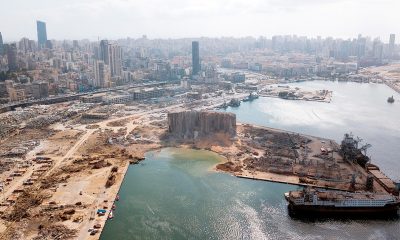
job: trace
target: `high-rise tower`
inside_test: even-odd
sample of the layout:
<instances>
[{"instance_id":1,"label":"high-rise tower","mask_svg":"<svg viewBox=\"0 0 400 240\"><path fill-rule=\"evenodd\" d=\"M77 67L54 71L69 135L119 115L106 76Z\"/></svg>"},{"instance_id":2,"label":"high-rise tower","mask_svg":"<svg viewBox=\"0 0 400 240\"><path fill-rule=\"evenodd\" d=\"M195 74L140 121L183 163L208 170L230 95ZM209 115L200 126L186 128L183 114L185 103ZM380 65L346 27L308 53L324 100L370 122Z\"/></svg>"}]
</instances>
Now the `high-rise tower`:
<instances>
[{"instance_id":1,"label":"high-rise tower","mask_svg":"<svg viewBox=\"0 0 400 240\"><path fill-rule=\"evenodd\" d=\"M110 55L110 59L109 63L111 72L111 76L121 76L122 74L122 51L121 47L115 44L112 44L108 47L110 47L109 54Z\"/></svg>"},{"instance_id":2,"label":"high-rise tower","mask_svg":"<svg viewBox=\"0 0 400 240\"><path fill-rule=\"evenodd\" d=\"M105 64L109 64L109 44L107 40L101 40L100 43L100 49L99 47L100 55L99 53L100 60L104 61Z\"/></svg>"},{"instance_id":3,"label":"high-rise tower","mask_svg":"<svg viewBox=\"0 0 400 240\"><path fill-rule=\"evenodd\" d=\"M200 65L199 48L199 42L197 41L193 41L192 44L192 73L193 75L197 75L200 71Z\"/></svg>"},{"instance_id":4,"label":"high-rise tower","mask_svg":"<svg viewBox=\"0 0 400 240\"><path fill-rule=\"evenodd\" d=\"M6 48L7 54L8 66L9 70L14 71L18 69L17 56L17 47L15 43L11 43L13 44L8 44Z\"/></svg>"},{"instance_id":5,"label":"high-rise tower","mask_svg":"<svg viewBox=\"0 0 400 240\"><path fill-rule=\"evenodd\" d=\"M390 34L389 47L389 56L392 57L393 57L395 48L395 34Z\"/></svg>"},{"instance_id":6,"label":"high-rise tower","mask_svg":"<svg viewBox=\"0 0 400 240\"><path fill-rule=\"evenodd\" d=\"M92 85L95 87L103 88L105 87L109 87L109 71L107 71L107 65L105 65L104 61L98 60L97 59L94 63L94 79Z\"/></svg>"},{"instance_id":7,"label":"high-rise tower","mask_svg":"<svg viewBox=\"0 0 400 240\"><path fill-rule=\"evenodd\" d=\"M46 46L47 38L46 23L41 21L37 21L37 29L38 41L38 45L39 49L45 48Z\"/></svg>"},{"instance_id":8,"label":"high-rise tower","mask_svg":"<svg viewBox=\"0 0 400 240\"><path fill-rule=\"evenodd\" d=\"M121 76L122 72L122 51L121 47L116 44L112 43L110 43L106 40L101 40L99 49L100 51L99 58L107 65L109 65L111 73L111 76Z\"/></svg>"},{"instance_id":9,"label":"high-rise tower","mask_svg":"<svg viewBox=\"0 0 400 240\"><path fill-rule=\"evenodd\" d=\"M365 56L366 48L366 38L365 38L360 35L359 34L357 41L357 57L360 58L364 57Z\"/></svg>"},{"instance_id":10,"label":"high-rise tower","mask_svg":"<svg viewBox=\"0 0 400 240\"><path fill-rule=\"evenodd\" d=\"M3 55L4 53L4 49L2 35L0 31L0 55Z\"/></svg>"}]
</instances>

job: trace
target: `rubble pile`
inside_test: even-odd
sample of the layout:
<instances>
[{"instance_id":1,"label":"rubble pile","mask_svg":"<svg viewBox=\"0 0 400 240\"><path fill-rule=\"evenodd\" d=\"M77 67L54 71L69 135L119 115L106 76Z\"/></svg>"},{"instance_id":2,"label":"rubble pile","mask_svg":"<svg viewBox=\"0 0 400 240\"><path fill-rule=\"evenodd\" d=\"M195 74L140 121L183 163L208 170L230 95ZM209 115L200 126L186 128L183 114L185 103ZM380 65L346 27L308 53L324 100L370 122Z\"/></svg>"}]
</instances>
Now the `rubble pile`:
<instances>
[{"instance_id":1,"label":"rubble pile","mask_svg":"<svg viewBox=\"0 0 400 240\"><path fill-rule=\"evenodd\" d=\"M115 184L116 178L116 172L111 172L108 178L107 179L105 186L107 188L108 188Z\"/></svg>"},{"instance_id":2,"label":"rubble pile","mask_svg":"<svg viewBox=\"0 0 400 240\"><path fill-rule=\"evenodd\" d=\"M4 114L0 114L0 139L3 139L7 137L12 133L24 127L27 128L37 129L42 128L59 121L65 121L71 117L83 112L85 112L92 106L80 105L73 105L67 108L64 106L58 106L36 105L38 106L33 106L15 110Z\"/></svg>"},{"instance_id":3,"label":"rubble pile","mask_svg":"<svg viewBox=\"0 0 400 240\"><path fill-rule=\"evenodd\" d=\"M106 106L102 106L96 109L95 113L101 113L111 115L115 113L120 110L123 110L124 108L124 106L122 105L104 105Z\"/></svg>"},{"instance_id":4,"label":"rubble pile","mask_svg":"<svg viewBox=\"0 0 400 240\"><path fill-rule=\"evenodd\" d=\"M260 171L265 171L283 174L292 171L292 165L294 161L299 160L300 157L297 149L303 148L311 140L304 137L284 132L276 132L272 133L270 130L262 128L253 128L246 125L245 124L243 134L242 141L245 145L255 149L264 149L264 154L256 158L252 157L245 159L244 162L250 168ZM245 147L242 151L246 151Z\"/></svg>"},{"instance_id":5,"label":"rubble pile","mask_svg":"<svg viewBox=\"0 0 400 240\"><path fill-rule=\"evenodd\" d=\"M61 175L64 173L68 174L69 172L62 170L60 170L64 172L56 173L55 173L41 180L40 189L44 189L55 188L60 183L66 183L67 181L70 177L70 175Z\"/></svg>"},{"instance_id":6,"label":"rubble pile","mask_svg":"<svg viewBox=\"0 0 400 240\"><path fill-rule=\"evenodd\" d=\"M74 124L93 124L100 121L104 120L115 114L119 109L123 109L123 107L119 106L112 105L108 105L106 106L99 106L99 107L89 111L89 109L93 108L93 106L86 106L86 111L79 111L81 117L77 119L75 119Z\"/></svg>"},{"instance_id":7,"label":"rubble pile","mask_svg":"<svg viewBox=\"0 0 400 240\"><path fill-rule=\"evenodd\" d=\"M35 240L41 240L60 239L71 239L75 237L76 237L77 231L60 224L53 224L55 225L44 226L40 225L39 228L39 234L38 236L33 239Z\"/></svg>"},{"instance_id":8,"label":"rubble pile","mask_svg":"<svg viewBox=\"0 0 400 240\"><path fill-rule=\"evenodd\" d=\"M2 139L6 137L11 133L18 129L18 125L32 118L37 116L39 113L38 111L30 108L29 108L22 110L18 110L4 114L0 114L0 139Z\"/></svg>"},{"instance_id":9,"label":"rubble pile","mask_svg":"<svg viewBox=\"0 0 400 240\"><path fill-rule=\"evenodd\" d=\"M8 144L5 144L3 145L1 150L0 151L0 156L5 157L20 157L24 155L35 147L39 145L39 141L35 140L30 140L21 142L17 143L14 143L12 142Z\"/></svg>"},{"instance_id":10,"label":"rubble pile","mask_svg":"<svg viewBox=\"0 0 400 240\"><path fill-rule=\"evenodd\" d=\"M2 158L2 161L0 161L0 174L4 173L5 171L9 171L11 168L15 166L15 160L12 158Z\"/></svg>"},{"instance_id":11,"label":"rubble pile","mask_svg":"<svg viewBox=\"0 0 400 240\"><path fill-rule=\"evenodd\" d=\"M95 104L89 103L77 103L75 104L74 104L67 109L68 114L77 114L81 113L86 112L92 108L95 107Z\"/></svg>"},{"instance_id":12,"label":"rubble pile","mask_svg":"<svg viewBox=\"0 0 400 240\"><path fill-rule=\"evenodd\" d=\"M0 139L2 139L8 136L9 134L17 129L16 126L4 124L3 124L0 119Z\"/></svg>"},{"instance_id":13,"label":"rubble pile","mask_svg":"<svg viewBox=\"0 0 400 240\"><path fill-rule=\"evenodd\" d=\"M34 118L28 122L26 123L26 127L31 128L42 128L52 124L56 122L61 120L62 116L58 115L45 115L43 116L39 116Z\"/></svg>"},{"instance_id":14,"label":"rubble pile","mask_svg":"<svg viewBox=\"0 0 400 240\"><path fill-rule=\"evenodd\" d=\"M232 113L227 113L207 111L183 111L181 112L168 113L168 129L169 133L178 137L187 138L194 138L208 136L211 134L220 133L226 133L233 136L236 135L236 115Z\"/></svg>"},{"instance_id":15,"label":"rubble pile","mask_svg":"<svg viewBox=\"0 0 400 240\"><path fill-rule=\"evenodd\" d=\"M9 221L19 221L30 216L30 212L26 210L39 206L42 203L44 199L48 198L49 196L39 193L38 193L37 189L31 188L26 188L18 198L12 210L9 214L8 214L3 217Z\"/></svg>"}]
</instances>

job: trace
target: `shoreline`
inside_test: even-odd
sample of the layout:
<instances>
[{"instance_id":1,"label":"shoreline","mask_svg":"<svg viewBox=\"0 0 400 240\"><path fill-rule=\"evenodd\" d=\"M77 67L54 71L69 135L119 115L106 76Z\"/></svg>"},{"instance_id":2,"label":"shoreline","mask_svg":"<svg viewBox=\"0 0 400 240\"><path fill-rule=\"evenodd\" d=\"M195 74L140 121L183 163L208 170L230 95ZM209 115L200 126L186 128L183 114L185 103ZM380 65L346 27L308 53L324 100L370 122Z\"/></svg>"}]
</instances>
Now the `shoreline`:
<instances>
[{"instance_id":1,"label":"shoreline","mask_svg":"<svg viewBox=\"0 0 400 240\"><path fill-rule=\"evenodd\" d=\"M322 100L323 99L311 99L305 98L307 99L300 98L288 99L282 98L278 96L269 94L262 94L262 93L258 96L262 97L269 98L276 98L284 100L295 101L306 101L313 102L330 103L332 100L332 93L331 91L329 96L326 96L326 98Z\"/></svg>"},{"instance_id":2,"label":"shoreline","mask_svg":"<svg viewBox=\"0 0 400 240\"><path fill-rule=\"evenodd\" d=\"M336 150L334 153L337 163L321 155L322 148L337 149L336 141L299 132L240 122L236 124L237 133L234 137L223 133L192 139L180 139L168 134L165 118L166 111L158 109L145 109L139 113L131 113L96 122L97 128L88 128L92 123L74 123L69 130L67 123L57 134L45 140L55 145L40 153L54 160L53 164L44 176L48 177L49 173L59 173L60 179L54 182L55 188L51 201L76 209L77 213L66 221L56 222L77 231L75 239L100 239L107 223L109 213L121 188L130 165L143 159L144 154L166 148L178 148L192 150L208 151L218 155L218 161L206 170L226 173L239 178L287 184L304 187L309 186L336 190L349 191L348 184L348 172L353 172L354 167L343 161ZM109 162L119 167L117 171L112 171L112 165L103 166L104 170L89 170L96 164L101 161ZM75 207L67 204L72 201L86 202L85 207ZM90 235L89 229L93 228L95 224L100 224L95 235ZM113 185L105 185L108 178L114 174L115 178ZM107 209L105 216L96 216L97 209ZM357 180L357 185L366 181L363 173ZM64 210L54 210L54 214L67 215ZM22 229L26 232L34 236L36 230ZM46 219L42 221L51 226L56 224ZM67 173L70 180L61 179ZM346 169L339 168L337 164L344 165ZM79 169L83 169L82 174L74 171ZM145 113L150 113L150 116L142 117ZM216 103L206 108L211 108L219 102ZM32 212L37 207L33 205ZM32 222L38 221L31 218ZM11 227L9 232L14 231Z\"/></svg>"},{"instance_id":3,"label":"shoreline","mask_svg":"<svg viewBox=\"0 0 400 240\"><path fill-rule=\"evenodd\" d=\"M305 178L306 181L302 182L300 176L287 174L282 173L282 174L270 172L258 171L250 170L243 168L238 171L220 168L217 167L221 164L228 163L233 161L240 162L240 158L237 154L230 155L236 151L232 151L231 146L225 146L197 147L196 143L179 142L171 145L160 145L146 150L142 155L152 151L159 151L163 149L170 148L203 151L208 151L219 156L220 161L206 170L228 174L235 177L245 179L271 182L289 185L305 187L314 187L332 190L347 191L350 190L343 187L328 186L329 180L322 180L314 183L310 182L306 180L312 180L312 178ZM284 133L312 138L313 140L330 142L332 144L337 145L337 143L333 140L285 130L243 123L237 123L237 127L247 127L255 129L263 129L278 133ZM126 174L129 168L130 163L128 161L121 172L121 178L117 179L116 186L109 198L108 207L110 210L116 196L120 190ZM107 214L101 218L99 221L102 225L97 235L82 239L100 239L102 233L107 223ZM95 224L95 221L90 222Z\"/></svg>"},{"instance_id":4,"label":"shoreline","mask_svg":"<svg viewBox=\"0 0 400 240\"><path fill-rule=\"evenodd\" d=\"M400 94L400 87L397 87L392 83L388 81L384 81L384 84L399 94Z\"/></svg>"},{"instance_id":5,"label":"shoreline","mask_svg":"<svg viewBox=\"0 0 400 240\"><path fill-rule=\"evenodd\" d=\"M120 173L120 178L118 182L117 180L114 188L111 192L109 197L104 200L108 201L105 204L103 200L103 205L107 205L107 214L103 216L98 216L95 212L95 219L93 220L88 220L91 225L97 224L101 224L101 228L98 229L98 233L95 235L90 235L90 233L86 230L88 229L83 229L83 231L86 231L89 236L84 236L80 235L78 239L100 239L102 233L108 220L112 220L113 219L108 219L108 216L112 207L117 201L116 199L118 195L125 178L125 176L131 164L127 162ZM93 211L97 212L97 209L93 209ZM96 206L99 207L100 203ZM93 226L89 227L93 229Z\"/></svg>"},{"instance_id":6,"label":"shoreline","mask_svg":"<svg viewBox=\"0 0 400 240\"><path fill-rule=\"evenodd\" d=\"M311 187L322 188L331 190L346 191L340 188L336 188L327 186L324 186L324 187L312 184L302 183L294 181L288 180L292 177L297 177L295 176L285 176L277 174L266 172L261 174L266 175L270 175L268 176L262 176L264 177L259 176L255 177L255 176L249 173L248 174L238 173L233 173L233 176L240 178L258 181L265 181L275 183L305 187ZM274 179L277 178L284 178L287 180L279 179Z\"/></svg>"}]
</instances>

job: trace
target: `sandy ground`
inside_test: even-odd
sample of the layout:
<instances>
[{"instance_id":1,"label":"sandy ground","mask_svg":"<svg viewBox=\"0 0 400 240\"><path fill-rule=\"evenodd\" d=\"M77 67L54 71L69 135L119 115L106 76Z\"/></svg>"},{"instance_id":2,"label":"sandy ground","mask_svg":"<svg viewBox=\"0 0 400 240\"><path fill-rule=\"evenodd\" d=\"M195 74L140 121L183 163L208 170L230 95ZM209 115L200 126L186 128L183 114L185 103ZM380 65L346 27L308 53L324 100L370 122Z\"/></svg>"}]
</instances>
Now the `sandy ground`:
<instances>
[{"instance_id":1,"label":"sandy ground","mask_svg":"<svg viewBox=\"0 0 400 240\"><path fill-rule=\"evenodd\" d=\"M370 75L383 80L386 85L387 85L397 92L400 93L400 63L395 63L397 64L391 64L383 66L375 67L371 67L363 69L360 73Z\"/></svg>"},{"instance_id":2,"label":"sandy ground","mask_svg":"<svg viewBox=\"0 0 400 240\"><path fill-rule=\"evenodd\" d=\"M304 186L315 186L333 189L346 190L365 190L365 185L367 173L364 169L357 165L343 161L342 157L336 152L339 147L337 143L328 139L313 137L276 129L254 126L250 126L246 124L242 125L238 124L238 139L232 143L229 147L215 147L207 148L226 157L227 162L216 166L216 170L229 172L236 176L240 177L292 184ZM334 152L326 155L321 153L321 148L331 148ZM378 184L374 184L374 191L379 192L387 192ZM356 179L355 189L351 189L351 179L354 172ZM285 143L285 137L293 140L294 144L289 142ZM268 140L268 135L279 136ZM278 143L279 147L275 151L273 146ZM294 145L297 146L294 150Z\"/></svg>"},{"instance_id":3,"label":"sandy ground","mask_svg":"<svg viewBox=\"0 0 400 240\"><path fill-rule=\"evenodd\" d=\"M52 125L48 128L52 133L48 136L42 133L34 135L18 135L12 139L16 142L21 138L27 138L38 135L37 139L41 143L18 161L29 161L22 175L14 177L10 183L5 186L2 195L2 204L0 208L4 213L0 222L0 239L31 239L42 234L38 228L47 229L55 229L62 225L61 230L56 233L66 239L75 235L77 239L98 239L100 232L93 236L89 235L88 229L93 228L95 224L100 224L101 230L107 219L108 213L104 216L98 216L95 211L101 207L110 210L130 162L136 162L143 157L145 152L160 147L157 136L161 134L160 129L154 131L150 128L144 127L150 123L156 121L170 109L183 107L179 104L161 108L145 108L126 114L88 123L81 123L75 118L69 121ZM27 202L31 197L27 199L21 197L21 193L15 193L16 189L41 197L38 203ZM21 167L17 164L13 164L10 170L0 175L4 179ZM34 161L39 156L48 159L46 164L38 163ZM26 216L21 216L20 206L26 208ZM22 184L29 179L36 179L29 185ZM18 202L14 204L7 203L12 199ZM135 139L133 133L143 137ZM108 182L113 182L107 188ZM116 166L118 171L113 171Z\"/></svg>"},{"instance_id":4,"label":"sandy ground","mask_svg":"<svg viewBox=\"0 0 400 240\"><path fill-rule=\"evenodd\" d=\"M336 151L330 156L321 156L321 147L336 149L337 144L329 140L275 129L239 124L237 128L237 136L233 138L224 134L215 134L203 138L187 140L175 139L167 134L166 114L171 110L184 109L212 109L226 100L222 97L211 100L207 105L194 102L190 105L178 104L161 107L147 107L131 109L109 118L86 122L81 122L75 118L62 123L56 123L48 128L49 135L42 133L36 137L41 143L18 160L22 163L16 164L0 175L3 180L20 168L23 163L27 162L22 175L14 177L4 188L1 208L4 212L0 221L0 239L32 239L38 236L45 237L51 233L66 239L98 239L130 163L136 163L141 160L146 152L164 147L184 147L210 150L224 156L227 161L217 165L216 170L229 172L237 176L292 184L326 186L334 188L348 189L350 173L357 172L357 183L362 184L366 178L363 170L343 162ZM99 232L92 236L88 230L100 223ZM104 216L99 216L95 213L99 208L108 210ZM46 163L33 162L37 157L47 157ZM334 183L323 178L334 178L338 181ZM31 185L22 185L30 179ZM248 94L238 94L239 98ZM8 204L12 200L16 200L14 204Z\"/></svg>"},{"instance_id":5,"label":"sandy ground","mask_svg":"<svg viewBox=\"0 0 400 240\"><path fill-rule=\"evenodd\" d=\"M298 176L289 176L278 174L267 172L253 172L246 170L243 171L239 173L235 173L235 176L240 177L258 180L262 180L274 182L285 183L296 185L301 185L300 181Z\"/></svg>"}]
</instances>

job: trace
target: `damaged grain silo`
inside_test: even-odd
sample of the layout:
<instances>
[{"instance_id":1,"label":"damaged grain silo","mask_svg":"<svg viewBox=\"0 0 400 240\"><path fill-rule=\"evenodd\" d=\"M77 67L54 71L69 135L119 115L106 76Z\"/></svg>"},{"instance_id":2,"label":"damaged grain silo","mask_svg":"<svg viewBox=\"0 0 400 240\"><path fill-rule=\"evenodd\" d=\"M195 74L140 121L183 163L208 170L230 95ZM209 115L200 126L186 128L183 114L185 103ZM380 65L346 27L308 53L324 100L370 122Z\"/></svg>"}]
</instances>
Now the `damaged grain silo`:
<instances>
[{"instance_id":1,"label":"damaged grain silo","mask_svg":"<svg viewBox=\"0 0 400 240\"><path fill-rule=\"evenodd\" d=\"M180 112L173 112L168 114L168 119L169 133L177 137L188 138L194 138L208 136L212 134L219 133L224 133L232 136L236 136L236 115L232 113L227 113L208 111L184 111Z\"/></svg>"}]
</instances>

